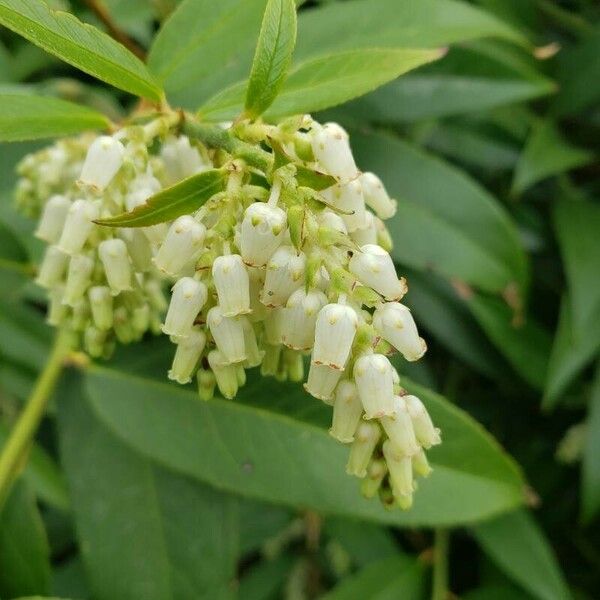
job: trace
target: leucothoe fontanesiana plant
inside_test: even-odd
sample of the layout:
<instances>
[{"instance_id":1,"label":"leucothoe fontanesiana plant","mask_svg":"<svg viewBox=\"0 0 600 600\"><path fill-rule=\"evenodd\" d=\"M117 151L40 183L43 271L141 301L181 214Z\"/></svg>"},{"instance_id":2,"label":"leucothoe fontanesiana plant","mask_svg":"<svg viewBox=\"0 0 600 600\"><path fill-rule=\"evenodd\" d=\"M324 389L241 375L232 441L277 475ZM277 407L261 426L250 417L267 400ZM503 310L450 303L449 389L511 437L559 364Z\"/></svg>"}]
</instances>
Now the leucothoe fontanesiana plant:
<instances>
[{"instance_id":1,"label":"leucothoe fontanesiana plant","mask_svg":"<svg viewBox=\"0 0 600 600\"><path fill-rule=\"evenodd\" d=\"M342 86L326 69L351 68L356 55L343 53L309 67L310 77L324 76L321 92L312 99L308 88L290 99L282 90L295 41L295 8L292 0L271 0L267 5L248 84L223 91L224 106L237 106L238 93L246 88L245 104L228 123L206 118L207 109L197 115L171 107L141 64L127 56L134 78L112 70L99 58L91 65L83 54L68 58L92 74L149 99L121 124L109 124L108 134L81 133L25 157L18 166L17 207L38 221L35 236L47 244L35 282L48 293L47 322L61 331L61 348L81 350L94 359L110 358L116 343L134 343L148 332L167 335L176 348L167 377L183 385L195 380L200 398L210 401L215 391L232 400L245 381L247 369L258 368L262 375L303 383L307 393L332 406L331 436L350 447L347 472L362 479L364 496L379 496L386 506L411 507L416 477L431 473L425 451L440 442L440 434L420 399L406 392L388 356L398 351L407 361L417 361L427 350L409 309L401 302L408 289L405 279L398 276L389 253L393 242L383 222L395 214L396 205L376 173L362 172L354 161L348 133L336 123L320 123L307 114L312 107L320 109L353 97L409 69L442 55L438 50L377 51L371 60L389 65L373 81L363 63L351 86ZM0 488L9 480L27 432L33 430L48 395L45 382L36 409L14 442L14 450L0 460ZM58 101L50 102L54 112L68 114L66 132L74 133L106 119ZM31 136L16 115L12 125L15 139ZM126 52L107 38L98 38L110 55ZM38 109L37 101L25 98L16 112ZM4 23L26 36L31 35L7 17ZM44 38L31 34L33 41L44 46ZM55 124L42 121L40 126L51 129Z\"/></svg>"}]
</instances>

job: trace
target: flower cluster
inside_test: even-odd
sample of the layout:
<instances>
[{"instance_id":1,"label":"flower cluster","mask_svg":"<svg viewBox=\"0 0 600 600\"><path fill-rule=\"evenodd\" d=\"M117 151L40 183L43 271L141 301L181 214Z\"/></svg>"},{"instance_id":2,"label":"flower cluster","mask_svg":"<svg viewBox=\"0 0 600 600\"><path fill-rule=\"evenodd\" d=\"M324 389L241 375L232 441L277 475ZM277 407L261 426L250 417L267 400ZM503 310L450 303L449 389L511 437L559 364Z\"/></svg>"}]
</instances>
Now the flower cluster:
<instances>
[{"instance_id":1,"label":"flower cluster","mask_svg":"<svg viewBox=\"0 0 600 600\"><path fill-rule=\"evenodd\" d=\"M77 140L64 142L54 148L76 147L58 185L43 171L54 152L26 158L20 172L28 177L18 186L44 205L37 234L49 244L37 281L50 291L49 322L82 331L84 347L94 356L107 354L113 334L124 343L138 338L148 329L161 329L177 347L168 377L184 385L196 378L201 398L210 400L216 386L224 397L233 398L245 381L245 369L259 367L262 374L304 383L307 392L333 407L331 435L351 448L347 472L363 479L363 493L370 497L378 494L386 504L409 508L415 487L414 474L426 476L430 470L424 451L441 440L422 402L400 388L400 377L387 356L398 350L407 361L418 360L427 350L408 308L400 302L407 290L406 281L397 276L390 254L391 240L383 222L395 214L396 206L375 174L358 171L345 130L333 123L322 125L305 115L284 121L277 126L243 122L221 127L200 142L157 126L133 127L93 140L83 161ZM135 209L162 188L210 168L226 173L226 184L198 209L166 223L131 229L102 228L93 221ZM162 324L158 322L163 305L159 279L172 282L170 301ZM251 160L249 148L269 160ZM73 178L76 163L81 171Z\"/></svg>"}]
</instances>

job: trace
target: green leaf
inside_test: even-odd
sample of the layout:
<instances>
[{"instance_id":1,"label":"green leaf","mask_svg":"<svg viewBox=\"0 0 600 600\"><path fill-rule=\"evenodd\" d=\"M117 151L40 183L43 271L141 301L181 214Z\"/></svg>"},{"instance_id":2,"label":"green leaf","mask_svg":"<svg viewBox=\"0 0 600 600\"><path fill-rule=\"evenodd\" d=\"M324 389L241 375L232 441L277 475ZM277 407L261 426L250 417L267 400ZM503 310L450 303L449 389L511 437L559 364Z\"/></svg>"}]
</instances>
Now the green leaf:
<instances>
[{"instance_id":1,"label":"green leaf","mask_svg":"<svg viewBox=\"0 0 600 600\"><path fill-rule=\"evenodd\" d=\"M3 575L0 579L0 595L5 598L14 598L18 596L36 594L48 594L50 585L49 547L42 520L36 505L34 496L25 483L18 481L13 487L12 491L0 515L0 571Z\"/></svg>"},{"instance_id":2,"label":"green leaf","mask_svg":"<svg viewBox=\"0 0 600 600\"><path fill-rule=\"evenodd\" d=\"M194 109L207 99L222 89L244 77L249 71L252 59L252 47L256 44L266 0L185 0L172 14L158 33L151 48L148 60L150 69L163 84L172 103Z\"/></svg>"},{"instance_id":3,"label":"green leaf","mask_svg":"<svg viewBox=\"0 0 600 600\"><path fill-rule=\"evenodd\" d=\"M107 219L97 220L97 224L113 227L142 227L170 221L182 215L189 214L199 208L214 195L224 190L226 182L226 172L222 169L211 169L192 176L174 185L159 192L147 200L146 204L140 206L129 212Z\"/></svg>"},{"instance_id":4,"label":"green leaf","mask_svg":"<svg viewBox=\"0 0 600 600\"><path fill-rule=\"evenodd\" d=\"M101 129L106 129L109 123L108 119L99 113L86 107L54 98L23 95L0 95L0 141L7 142L30 140L69 135L88 130Z\"/></svg>"},{"instance_id":5,"label":"green leaf","mask_svg":"<svg viewBox=\"0 0 600 600\"><path fill-rule=\"evenodd\" d=\"M173 598L194 600L207 597L218 599L233 598L230 582L234 578L237 559L237 514L235 500L211 489L161 468L135 452L116 437L95 418L75 377L61 395L59 406L59 423L61 454L69 483L79 542L94 598L99 600L130 599L161 600Z\"/></svg>"},{"instance_id":6,"label":"green leaf","mask_svg":"<svg viewBox=\"0 0 600 600\"><path fill-rule=\"evenodd\" d=\"M287 74L296 40L296 9L294 0L268 0L263 19L246 92L245 107L245 114L250 118L255 118L265 112L274 101L278 94Z\"/></svg>"},{"instance_id":7,"label":"green leaf","mask_svg":"<svg viewBox=\"0 0 600 600\"><path fill-rule=\"evenodd\" d=\"M600 510L600 366L597 367L594 383L591 390L590 399L588 407L587 426L582 464L581 495L581 510L582 518L586 523L590 523Z\"/></svg>"},{"instance_id":8,"label":"green leaf","mask_svg":"<svg viewBox=\"0 0 600 600\"><path fill-rule=\"evenodd\" d=\"M512 579L539 600L564 600L572 597L550 546L543 533L529 513L524 510L520 510L477 525L471 531L484 550L497 565Z\"/></svg>"},{"instance_id":9,"label":"green leaf","mask_svg":"<svg viewBox=\"0 0 600 600\"><path fill-rule=\"evenodd\" d=\"M563 393L575 378L594 357L600 348L600 311L592 315L588 326L577 331L573 325L573 314L570 297L566 294L562 298L558 325L550 356L542 406L546 410L551 410L558 404Z\"/></svg>"},{"instance_id":10,"label":"green leaf","mask_svg":"<svg viewBox=\"0 0 600 600\"><path fill-rule=\"evenodd\" d=\"M281 590L293 567L293 558L287 555L283 555L271 560L265 560L252 568L241 578L238 593L239 598L245 600L271 600L282 597Z\"/></svg>"},{"instance_id":11,"label":"green leaf","mask_svg":"<svg viewBox=\"0 0 600 600\"><path fill-rule=\"evenodd\" d=\"M527 142L515 169L512 187L512 193L518 195L536 183L547 178L587 164L593 159L592 153L571 145L565 140L552 123L548 122L541 122L533 130Z\"/></svg>"},{"instance_id":12,"label":"green leaf","mask_svg":"<svg viewBox=\"0 0 600 600\"><path fill-rule=\"evenodd\" d=\"M391 600L399 598L403 600L420 600L423 596L425 581L425 574L423 565L416 560L398 556L394 556L366 566L354 575L346 578L330 592L322 596L322 600L353 600L357 598L367 598L371 600Z\"/></svg>"},{"instance_id":13,"label":"green leaf","mask_svg":"<svg viewBox=\"0 0 600 600\"><path fill-rule=\"evenodd\" d=\"M572 321L575 332L586 334L593 317L600 312L600 245L598 239L600 228L600 205L580 198L560 198L553 206L553 219L568 283L569 292L572 304Z\"/></svg>"},{"instance_id":14,"label":"green leaf","mask_svg":"<svg viewBox=\"0 0 600 600\"><path fill-rule=\"evenodd\" d=\"M504 302L499 299L474 295L466 302L475 318L490 339L524 380L536 389L543 389L548 368L550 341L550 335L531 318L526 317L524 323L518 325L514 321L514 315L510 308Z\"/></svg>"},{"instance_id":15,"label":"green leaf","mask_svg":"<svg viewBox=\"0 0 600 600\"><path fill-rule=\"evenodd\" d=\"M411 70L440 57L442 52L435 50L389 49L370 48L358 51L351 50L320 56L299 64L292 68L279 94L266 114L267 118L274 119L289 115L313 112L337 105L369 92ZM239 112L245 86L243 81L212 97L199 111L201 116L216 121L235 117Z\"/></svg>"},{"instance_id":16,"label":"green leaf","mask_svg":"<svg viewBox=\"0 0 600 600\"><path fill-rule=\"evenodd\" d=\"M393 240L402 240L392 251L393 257L399 262L420 270L432 270L450 278L458 279L490 292L502 292L508 287L524 291L527 287L528 267L515 225L499 202L465 173L436 157L390 135L380 134L367 135L354 131L351 138L355 155L361 169L373 171L381 177L390 194L398 199L398 210L395 217L386 222Z\"/></svg>"},{"instance_id":17,"label":"green leaf","mask_svg":"<svg viewBox=\"0 0 600 600\"><path fill-rule=\"evenodd\" d=\"M371 502L361 497L358 482L344 473L348 449L333 440L322 428L253 406L216 399L207 403L199 402L196 393L179 389L175 386L139 379L114 370L95 367L86 374L86 388L95 413L115 434L140 452L173 469L223 490L283 505L313 509L321 513L351 516L368 520L405 525L446 524L478 520L509 509L522 501L522 480L518 470L483 429L462 412L434 393L403 380L403 384L421 397L444 433L445 443L429 453L436 474L421 482L412 511L387 511L376 501ZM247 398L275 406L279 400L292 408L289 414L317 404L298 386L287 386L263 378L245 390Z\"/></svg>"},{"instance_id":18,"label":"green leaf","mask_svg":"<svg viewBox=\"0 0 600 600\"><path fill-rule=\"evenodd\" d=\"M49 8L46 3L40 0L0 0L0 23L58 58L91 75L122 90L156 101L160 100L162 92L143 63L123 46L104 33L89 25L83 23L70 13L56 11Z\"/></svg>"}]
</instances>

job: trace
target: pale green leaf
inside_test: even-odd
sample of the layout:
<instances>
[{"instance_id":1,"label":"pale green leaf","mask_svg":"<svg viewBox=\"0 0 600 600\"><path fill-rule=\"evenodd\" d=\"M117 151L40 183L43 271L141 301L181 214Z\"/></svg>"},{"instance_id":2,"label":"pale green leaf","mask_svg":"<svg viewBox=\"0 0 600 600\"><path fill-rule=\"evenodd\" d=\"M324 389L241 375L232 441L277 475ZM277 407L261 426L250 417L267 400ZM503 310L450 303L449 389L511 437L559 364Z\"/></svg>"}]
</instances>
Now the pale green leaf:
<instances>
[{"instance_id":1,"label":"pale green leaf","mask_svg":"<svg viewBox=\"0 0 600 600\"><path fill-rule=\"evenodd\" d=\"M596 517L600 508L600 364L599 364L591 391L588 409L586 436L582 464L581 495L581 510L584 521L588 523Z\"/></svg>"},{"instance_id":2,"label":"pale green leaf","mask_svg":"<svg viewBox=\"0 0 600 600\"><path fill-rule=\"evenodd\" d=\"M41 0L0 0L0 24L14 31L48 52L79 69L97 78L118 88L155 101L160 100L162 92L143 63L123 46L107 35L95 28L79 21L73 14L52 10Z\"/></svg>"},{"instance_id":3,"label":"pale green leaf","mask_svg":"<svg viewBox=\"0 0 600 600\"><path fill-rule=\"evenodd\" d=\"M296 40L296 9L294 0L269 0L265 10L246 92L245 113L249 118L255 118L265 112L276 98L287 74Z\"/></svg>"},{"instance_id":4,"label":"pale green leaf","mask_svg":"<svg viewBox=\"0 0 600 600\"><path fill-rule=\"evenodd\" d=\"M21 141L71 135L87 130L106 129L109 124L108 119L101 114L89 108L52 97L42 97L30 95L0 95L0 141L5 142Z\"/></svg>"}]
</instances>

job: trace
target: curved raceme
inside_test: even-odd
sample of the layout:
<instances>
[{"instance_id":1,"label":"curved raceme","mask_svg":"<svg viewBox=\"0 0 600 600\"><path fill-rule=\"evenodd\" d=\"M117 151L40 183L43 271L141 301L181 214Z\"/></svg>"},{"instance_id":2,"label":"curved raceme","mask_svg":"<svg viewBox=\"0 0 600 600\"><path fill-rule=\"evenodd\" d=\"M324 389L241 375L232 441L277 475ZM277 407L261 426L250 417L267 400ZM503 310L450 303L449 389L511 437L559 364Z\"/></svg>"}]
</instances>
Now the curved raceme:
<instances>
[{"instance_id":1,"label":"curved raceme","mask_svg":"<svg viewBox=\"0 0 600 600\"><path fill-rule=\"evenodd\" d=\"M40 216L36 235L48 244L36 281L49 295L48 322L71 331L81 347L94 357L108 357L116 342L134 342L149 330L168 335L177 349L167 377L183 384L196 380L201 398L210 400L216 387L225 398L233 398L246 379L245 369L259 366L262 374L304 383L307 392L333 407L331 436L350 447L347 472L363 479L362 492L369 497L377 495L389 506L411 507L415 475L427 476L430 471L424 451L442 441L421 400L406 394L388 356L397 351L408 361L418 360L427 349L408 308L401 303L408 284L397 276L390 254L390 238L382 220L394 216L396 205L375 173L360 173L353 157L347 133L336 123L321 125L307 116L288 119L277 126L244 122L221 128L241 143L270 150L268 168L261 169L221 149L213 148L155 121L143 126L126 127L112 136L67 140L23 159L16 197L25 212ZM107 228L94 223L142 207L155 193L212 167L228 173L226 185L199 208L168 222L136 228ZM327 189L312 189L307 172L331 182ZM162 293L170 288L169 303Z\"/></svg>"}]
</instances>

